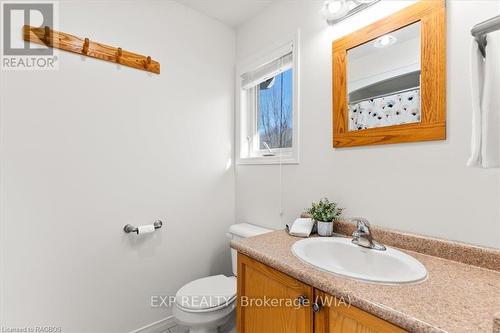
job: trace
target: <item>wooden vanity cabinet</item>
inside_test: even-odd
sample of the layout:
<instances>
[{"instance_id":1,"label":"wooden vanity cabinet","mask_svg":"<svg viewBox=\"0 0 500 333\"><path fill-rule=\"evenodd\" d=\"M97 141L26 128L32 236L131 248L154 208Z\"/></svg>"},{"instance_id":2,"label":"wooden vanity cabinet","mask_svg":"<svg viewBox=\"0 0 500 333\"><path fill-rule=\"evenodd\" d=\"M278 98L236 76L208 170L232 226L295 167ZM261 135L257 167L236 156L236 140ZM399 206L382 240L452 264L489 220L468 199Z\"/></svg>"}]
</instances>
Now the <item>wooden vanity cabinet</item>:
<instances>
[{"instance_id":1,"label":"wooden vanity cabinet","mask_svg":"<svg viewBox=\"0 0 500 333\"><path fill-rule=\"evenodd\" d=\"M331 301L332 296L325 293L317 289L314 290L315 299L324 300L330 298L330 304L323 304L322 308L314 314L314 332L331 333L398 333L407 332L399 327L360 309L353 306L347 307L345 303L335 298Z\"/></svg>"},{"instance_id":2,"label":"wooden vanity cabinet","mask_svg":"<svg viewBox=\"0 0 500 333\"><path fill-rule=\"evenodd\" d=\"M238 295L237 312L237 333L287 333L291 332L304 333L394 333L406 332L406 331L371 314L352 306L347 307L346 303L255 260L239 253L238 262L237 291ZM319 303L323 303L320 308L315 307ZM317 304L313 304L316 299Z\"/></svg>"},{"instance_id":3,"label":"wooden vanity cabinet","mask_svg":"<svg viewBox=\"0 0 500 333\"><path fill-rule=\"evenodd\" d=\"M265 301L273 299L280 300L298 300L302 296L309 300L314 296L312 287L255 260L238 253L237 282L237 292L238 296L237 311L237 332L269 333L274 332L313 332L313 313L309 306L287 306L287 304L266 304Z\"/></svg>"}]
</instances>

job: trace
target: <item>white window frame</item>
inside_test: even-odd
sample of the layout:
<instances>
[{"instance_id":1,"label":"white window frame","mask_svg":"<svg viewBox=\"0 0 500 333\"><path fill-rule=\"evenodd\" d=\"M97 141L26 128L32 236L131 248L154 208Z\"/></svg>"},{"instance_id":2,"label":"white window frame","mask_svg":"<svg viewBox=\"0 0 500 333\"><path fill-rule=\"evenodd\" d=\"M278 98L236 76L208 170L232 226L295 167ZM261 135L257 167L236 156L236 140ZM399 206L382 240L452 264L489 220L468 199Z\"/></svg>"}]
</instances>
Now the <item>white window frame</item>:
<instances>
[{"instance_id":1,"label":"white window frame","mask_svg":"<svg viewBox=\"0 0 500 333\"><path fill-rule=\"evenodd\" d=\"M299 164L299 96L300 92L299 87L299 31L292 36L283 40L275 46L267 49L241 63L237 66L236 77L236 144L236 163L241 165L276 164ZM292 73L293 77L292 88L292 120L293 124L292 143L292 148L272 148L273 156L263 156L269 151L260 149L260 144L257 126L258 122L257 116L256 107L249 107L253 102L254 106L259 101L255 100L249 100L251 94L242 88L241 83L241 76L245 73L252 71L261 66L285 55L290 52L290 45L292 50ZM258 99L258 94L254 94L254 98Z\"/></svg>"}]
</instances>

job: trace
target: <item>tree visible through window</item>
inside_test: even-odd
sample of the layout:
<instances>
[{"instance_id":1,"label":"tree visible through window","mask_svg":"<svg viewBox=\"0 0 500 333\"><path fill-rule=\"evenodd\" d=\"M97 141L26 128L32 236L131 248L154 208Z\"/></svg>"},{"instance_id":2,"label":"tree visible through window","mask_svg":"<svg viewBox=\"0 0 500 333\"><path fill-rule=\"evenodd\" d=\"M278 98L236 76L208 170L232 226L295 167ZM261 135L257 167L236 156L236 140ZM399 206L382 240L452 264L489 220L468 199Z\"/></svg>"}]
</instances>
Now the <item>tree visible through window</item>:
<instances>
[{"instance_id":1,"label":"tree visible through window","mask_svg":"<svg viewBox=\"0 0 500 333\"><path fill-rule=\"evenodd\" d=\"M288 69L272 78L261 83L258 89L258 129L260 141L260 149L267 149L264 142L271 148L291 148L292 144L293 122L292 124L293 90L293 80L292 69Z\"/></svg>"}]
</instances>

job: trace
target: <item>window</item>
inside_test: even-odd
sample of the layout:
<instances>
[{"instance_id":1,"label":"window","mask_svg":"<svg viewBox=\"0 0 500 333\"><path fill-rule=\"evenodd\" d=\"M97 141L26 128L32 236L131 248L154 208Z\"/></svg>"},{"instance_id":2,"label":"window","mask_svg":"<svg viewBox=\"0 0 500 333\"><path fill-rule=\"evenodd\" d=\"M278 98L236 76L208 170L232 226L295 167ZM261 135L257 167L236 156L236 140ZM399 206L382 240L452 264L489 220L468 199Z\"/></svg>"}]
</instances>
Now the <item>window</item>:
<instances>
[{"instance_id":1,"label":"window","mask_svg":"<svg viewBox=\"0 0 500 333\"><path fill-rule=\"evenodd\" d=\"M237 78L240 90L239 127L240 148L238 160L240 164L298 163L298 115L297 54L294 50L294 42L290 42L270 53L267 57L263 57L246 66L241 66Z\"/></svg>"},{"instance_id":2,"label":"window","mask_svg":"<svg viewBox=\"0 0 500 333\"><path fill-rule=\"evenodd\" d=\"M291 148L293 140L293 128L292 109L293 101L292 68L287 70L259 84L258 91L257 125L259 142L259 147L262 151L268 148Z\"/></svg>"}]
</instances>

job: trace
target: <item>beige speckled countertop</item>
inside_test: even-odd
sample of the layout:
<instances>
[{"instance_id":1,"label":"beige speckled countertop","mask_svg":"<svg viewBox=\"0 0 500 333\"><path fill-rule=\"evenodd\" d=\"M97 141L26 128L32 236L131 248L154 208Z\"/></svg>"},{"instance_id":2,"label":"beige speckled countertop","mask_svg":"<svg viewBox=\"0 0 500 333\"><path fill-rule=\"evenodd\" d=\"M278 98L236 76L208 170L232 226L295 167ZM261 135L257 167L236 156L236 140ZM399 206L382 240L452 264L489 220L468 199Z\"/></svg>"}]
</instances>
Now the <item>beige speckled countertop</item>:
<instances>
[{"instance_id":1,"label":"beige speckled countertop","mask_svg":"<svg viewBox=\"0 0 500 333\"><path fill-rule=\"evenodd\" d=\"M230 242L232 247L242 253L323 291L338 297L348 297L352 305L362 309L379 317L412 332L500 332L500 328L494 323L495 314L500 310L500 272L406 250L402 250L418 259L428 269L428 278L420 284L392 285L382 285L363 282L337 276L320 270L300 261L291 253L291 246L302 238L289 236L285 231L275 231L270 233ZM500 319L496 319L497 324Z\"/></svg>"}]
</instances>

